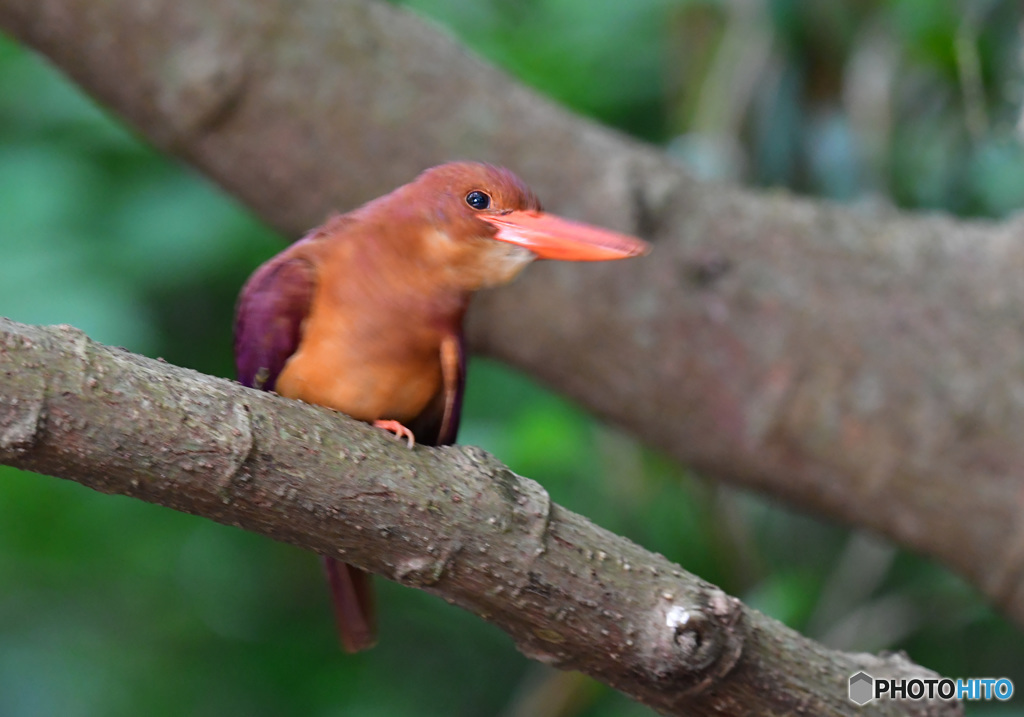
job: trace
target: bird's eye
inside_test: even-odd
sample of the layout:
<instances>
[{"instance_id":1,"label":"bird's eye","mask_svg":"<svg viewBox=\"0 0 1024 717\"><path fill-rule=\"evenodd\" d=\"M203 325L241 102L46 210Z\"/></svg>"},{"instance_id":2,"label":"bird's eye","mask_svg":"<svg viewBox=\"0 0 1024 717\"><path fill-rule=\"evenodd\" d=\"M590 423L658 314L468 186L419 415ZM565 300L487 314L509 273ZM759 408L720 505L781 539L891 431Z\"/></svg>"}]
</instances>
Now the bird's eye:
<instances>
[{"instance_id":1,"label":"bird's eye","mask_svg":"<svg viewBox=\"0 0 1024 717\"><path fill-rule=\"evenodd\" d=\"M482 191L474 190L469 193L465 199L466 203L475 210L484 210L490 207L491 199L489 195Z\"/></svg>"}]
</instances>

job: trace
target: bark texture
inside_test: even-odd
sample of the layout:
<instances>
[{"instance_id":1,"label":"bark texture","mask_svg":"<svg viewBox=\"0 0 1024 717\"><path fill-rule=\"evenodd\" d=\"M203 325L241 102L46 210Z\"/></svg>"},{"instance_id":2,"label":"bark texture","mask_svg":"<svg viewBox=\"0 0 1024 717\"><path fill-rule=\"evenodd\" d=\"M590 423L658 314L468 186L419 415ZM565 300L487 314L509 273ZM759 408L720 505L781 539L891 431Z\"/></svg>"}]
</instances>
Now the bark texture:
<instances>
[{"instance_id":1,"label":"bark texture","mask_svg":"<svg viewBox=\"0 0 1024 717\"><path fill-rule=\"evenodd\" d=\"M0 26L43 53L158 146L189 161L291 237L319 222L330 208L347 208L402 183L426 166L463 156L508 165L530 182L552 210L644 236L657 244L653 256L619 266L539 267L517 285L481 298L471 315L471 344L540 378L598 413L705 473L785 498L816 513L879 532L910 548L935 556L971 580L1018 622L1024 621L1024 364L1024 217L998 225L840 208L773 193L753 193L693 181L657 152L568 114L467 54L438 30L393 6L366 0L0 0Z\"/></svg>"},{"instance_id":2,"label":"bark texture","mask_svg":"<svg viewBox=\"0 0 1024 717\"><path fill-rule=\"evenodd\" d=\"M552 503L541 485L517 475L478 448L460 447L406 449L405 444L339 414L97 344L72 327L30 327L0 318L0 463L75 480L101 491L129 495L253 531L352 563L404 584L430 591L500 626L527 656L561 668L583 671L668 715L865 714L847 698L848 677L862 670L875 677L936 678L897 653L879 656L828 651L664 559ZM867 713L882 715L957 715L963 711L956 703L880 701Z\"/></svg>"}]
</instances>

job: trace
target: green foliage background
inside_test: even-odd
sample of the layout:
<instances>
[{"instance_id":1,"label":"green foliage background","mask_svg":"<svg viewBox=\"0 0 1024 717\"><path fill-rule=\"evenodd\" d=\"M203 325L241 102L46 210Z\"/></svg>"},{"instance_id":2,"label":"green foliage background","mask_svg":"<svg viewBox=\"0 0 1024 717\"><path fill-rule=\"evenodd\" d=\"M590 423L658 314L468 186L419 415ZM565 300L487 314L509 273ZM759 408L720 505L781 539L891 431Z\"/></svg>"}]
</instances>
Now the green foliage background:
<instances>
[{"instance_id":1,"label":"green foliage background","mask_svg":"<svg viewBox=\"0 0 1024 717\"><path fill-rule=\"evenodd\" d=\"M666 148L702 176L861 202L998 218L1024 206L1024 147L1018 123L1024 102L1023 10L1018 0L708 1L664 0L410 0L405 4L447 26L467 44L520 78L577 110ZM380 581L383 620L379 648L351 658L336 647L324 586L314 556L243 532L124 498L98 495L75 484L0 468L0 714L4 717L154 715L587 715L649 715L611 690L531 664L495 629L427 595ZM200 177L146 147L38 58L0 37L0 314L28 323L73 323L98 340L217 375L231 376L230 330L234 296L250 271L284 242ZM999 617L962 581L930 562L693 476L499 365L474 360L461 440L483 446L548 488L556 500L665 555L802 631L846 650L904 649L916 660L950 676L1009 676L1024 688L1022 632ZM1024 714L1012 704L970 706L970 715Z\"/></svg>"}]
</instances>

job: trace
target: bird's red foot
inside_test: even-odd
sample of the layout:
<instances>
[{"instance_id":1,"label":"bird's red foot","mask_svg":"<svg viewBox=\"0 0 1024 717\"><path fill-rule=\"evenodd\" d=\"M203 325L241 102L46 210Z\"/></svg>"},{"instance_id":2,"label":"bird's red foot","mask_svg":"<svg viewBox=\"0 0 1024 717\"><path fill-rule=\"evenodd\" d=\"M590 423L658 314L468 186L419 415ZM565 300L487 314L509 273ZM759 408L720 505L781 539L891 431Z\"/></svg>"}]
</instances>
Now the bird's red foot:
<instances>
[{"instance_id":1,"label":"bird's red foot","mask_svg":"<svg viewBox=\"0 0 1024 717\"><path fill-rule=\"evenodd\" d=\"M399 438L403 438L407 439L408 447L412 450L415 440L413 432L408 428L399 422L394 420L376 420L373 424L374 426L394 433Z\"/></svg>"}]
</instances>

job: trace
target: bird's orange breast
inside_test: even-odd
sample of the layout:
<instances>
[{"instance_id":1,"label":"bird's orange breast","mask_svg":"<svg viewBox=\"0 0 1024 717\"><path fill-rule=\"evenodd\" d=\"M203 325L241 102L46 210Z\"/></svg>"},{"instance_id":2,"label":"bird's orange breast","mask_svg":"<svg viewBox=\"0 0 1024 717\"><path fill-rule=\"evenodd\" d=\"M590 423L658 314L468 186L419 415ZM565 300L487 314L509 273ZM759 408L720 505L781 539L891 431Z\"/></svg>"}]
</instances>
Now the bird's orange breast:
<instances>
[{"instance_id":1,"label":"bird's orange breast","mask_svg":"<svg viewBox=\"0 0 1024 717\"><path fill-rule=\"evenodd\" d=\"M319 340L300 350L288 361L277 382L276 389L280 395L333 408L360 420L369 422L386 419L409 422L421 414L441 388L440 361L402 361L379 357L371 360L353 359L347 349L335 340Z\"/></svg>"},{"instance_id":2,"label":"bird's orange breast","mask_svg":"<svg viewBox=\"0 0 1024 717\"><path fill-rule=\"evenodd\" d=\"M315 297L302 329L302 336L297 350L286 363L276 383L276 391L281 395L336 409L357 419L369 422L385 419L407 422L418 416L442 389L440 346L444 334L421 317L381 301L374 301L352 288L357 283L352 276L334 277L329 262L321 262Z\"/></svg>"}]
</instances>

